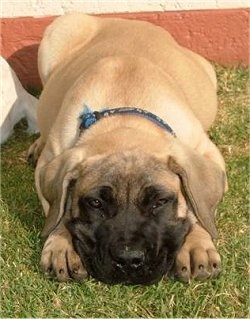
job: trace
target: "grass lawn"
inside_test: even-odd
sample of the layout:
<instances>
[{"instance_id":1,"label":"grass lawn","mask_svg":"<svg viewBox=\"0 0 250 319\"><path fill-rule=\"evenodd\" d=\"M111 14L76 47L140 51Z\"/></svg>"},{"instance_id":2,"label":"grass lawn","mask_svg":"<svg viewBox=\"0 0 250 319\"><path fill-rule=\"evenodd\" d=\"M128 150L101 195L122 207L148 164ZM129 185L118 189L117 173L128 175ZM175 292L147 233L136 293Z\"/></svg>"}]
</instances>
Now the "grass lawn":
<instances>
[{"instance_id":1,"label":"grass lawn","mask_svg":"<svg viewBox=\"0 0 250 319\"><path fill-rule=\"evenodd\" d=\"M2 146L1 157L1 290L1 317L147 317L248 317L249 296L248 265L249 261L247 228L248 216L248 180L249 148L247 131L248 113L248 95L247 91L248 71L240 68L232 69L216 67L219 81L219 111L217 121L211 131L211 137L220 148L226 160L229 180L229 190L219 208L217 218L219 237L217 244L218 249L222 257L223 271L218 279L201 282L194 281L189 284L185 284L172 280L162 281L152 286L109 286L90 279L82 283L60 283L55 280L45 278L39 269L39 263L42 244L39 236L43 225L42 209L37 197L34 184L34 172L26 163L25 159L27 149L35 138L26 134L24 121L17 125L14 135Z\"/></svg>"}]
</instances>

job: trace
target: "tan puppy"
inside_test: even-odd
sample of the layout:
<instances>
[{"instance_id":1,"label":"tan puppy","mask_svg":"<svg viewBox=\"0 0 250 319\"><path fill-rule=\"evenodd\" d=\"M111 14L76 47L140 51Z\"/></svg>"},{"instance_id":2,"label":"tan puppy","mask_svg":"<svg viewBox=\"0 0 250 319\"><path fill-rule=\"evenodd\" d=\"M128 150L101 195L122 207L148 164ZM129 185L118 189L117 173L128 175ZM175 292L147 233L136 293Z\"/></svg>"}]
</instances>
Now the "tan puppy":
<instances>
[{"instance_id":1,"label":"tan puppy","mask_svg":"<svg viewBox=\"0 0 250 319\"><path fill-rule=\"evenodd\" d=\"M220 270L220 258L211 239L217 235L213 216L227 186L224 161L216 146L210 141L206 133L215 118L217 106L215 74L210 64L200 56L182 47L163 29L145 22L93 17L78 13L71 13L57 19L47 28L39 49L39 70L44 86L38 109L38 119L41 136L30 149L30 157L37 161L36 174L36 185L46 218L43 234L46 239L42 254L41 263L45 273L54 274L60 280L84 278L87 273L102 281L110 283L138 283L145 284L156 282L164 275L173 274L186 282L191 278L203 279L217 276Z\"/></svg>"}]
</instances>

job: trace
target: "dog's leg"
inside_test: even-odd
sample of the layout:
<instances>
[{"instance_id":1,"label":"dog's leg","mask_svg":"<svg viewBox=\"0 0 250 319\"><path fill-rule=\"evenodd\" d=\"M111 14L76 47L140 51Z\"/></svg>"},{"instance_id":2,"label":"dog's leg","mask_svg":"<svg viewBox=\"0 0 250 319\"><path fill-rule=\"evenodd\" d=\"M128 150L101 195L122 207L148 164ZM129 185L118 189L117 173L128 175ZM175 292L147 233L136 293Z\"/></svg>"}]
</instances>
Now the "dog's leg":
<instances>
[{"instance_id":1,"label":"dog's leg","mask_svg":"<svg viewBox=\"0 0 250 319\"><path fill-rule=\"evenodd\" d=\"M224 191L225 193L228 189L228 185L226 173L225 162L223 157L219 150L216 146L208 137L204 132L204 135L197 147L195 149L197 152L201 154L205 157L214 162L218 164L218 166L222 169L225 174L224 175L224 179L222 182L224 187Z\"/></svg>"},{"instance_id":2,"label":"dog's leg","mask_svg":"<svg viewBox=\"0 0 250 319\"><path fill-rule=\"evenodd\" d=\"M31 166L35 167L43 149L45 145L45 143L42 138L41 135L29 148L27 155L27 161Z\"/></svg>"},{"instance_id":3,"label":"dog's leg","mask_svg":"<svg viewBox=\"0 0 250 319\"><path fill-rule=\"evenodd\" d=\"M204 280L208 278L213 278L217 276L220 272L221 260L219 255L216 250L211 238L207 231L197 224L195 224L190 232L187 236L185 241L181 249L178 254L175 262L174 275L182 281L187 282L192 278L200 280Z\"/></svg>"},{"instance_id":4,"label":"dog's leg","mask_svg":"<svg viewBox=\"0 0 250 319\"><path fill-rule=\"evenodd\" d=\"M56 276L59 281L65 281L69 279L81 280L87 277L87 273L78 255L75 251L73 247L72 241L72 237L67 229L61 222L60 225L50 234L45 242L42 252L41 259L41 265L42 269L46 275Z\"/></svg>"}]
</instances>

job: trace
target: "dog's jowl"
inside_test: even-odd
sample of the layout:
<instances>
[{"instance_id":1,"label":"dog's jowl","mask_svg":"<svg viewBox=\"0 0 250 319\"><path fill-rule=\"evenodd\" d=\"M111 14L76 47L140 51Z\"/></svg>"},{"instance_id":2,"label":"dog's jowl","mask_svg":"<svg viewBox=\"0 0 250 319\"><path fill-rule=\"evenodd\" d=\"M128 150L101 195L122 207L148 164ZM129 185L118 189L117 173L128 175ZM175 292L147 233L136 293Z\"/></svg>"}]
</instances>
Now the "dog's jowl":
<instances>
[{"instance_id":1,"label":"dog's jowl","mask_svg":"<svg viewBox=\"0 0 250 319\"><path fill-rule=\"evenodd\" d=\"M165 276L174 276L184 281L216 277L220 273L221 261L213 242L217 235L215 212L227 188L227 182L224 161L218 149L211 141L206 133L215 119L217 107L216 78L212 66L202 57L179 45L166 30L146 22L109 18L100 18L72 12L57 19L47 28L39 48L38 59L40 76L45 86L38 102L38 118L40 137L30 148L29 157L36 165L36 187L46 218L42 234L45 240L41 258L42 269L47 274L56 276L61 281L70 279L81 280L88 275L106 283L143 284L155 283Z\"/></svg>"}]
</instances>

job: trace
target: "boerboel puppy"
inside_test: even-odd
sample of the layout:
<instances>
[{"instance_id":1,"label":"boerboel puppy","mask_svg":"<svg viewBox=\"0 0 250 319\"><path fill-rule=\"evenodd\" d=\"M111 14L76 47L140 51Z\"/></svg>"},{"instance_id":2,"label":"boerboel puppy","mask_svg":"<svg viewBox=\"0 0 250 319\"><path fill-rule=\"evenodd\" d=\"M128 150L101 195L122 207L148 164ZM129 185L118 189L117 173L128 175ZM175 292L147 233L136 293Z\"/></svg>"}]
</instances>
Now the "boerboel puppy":
<instances>
[{"instance_id":1,"label":"boerboel puppy","mask_svg":"<svg viewBox=\"0 0 250 319\"><path fill-rule=\"evenodd\" d=\"M80 13L71 13L56 19L47 29L40 45L38 57L40 75L44 85L38 108L38 119L41 136L30 149L29 156L36 161L36 187L47 219L42 234L45 240L40 263L45 273L54 275L61 281L71 278L79 280L89 275L105 283L148 284L156 282L166 275L174 275L183 281L216 277L220 271L220 258L212 241L217 235L214 217L216 209L227 187L224 161L219 151L206 134L215 118L217 105L215 73L211 65L200 56L177 44L170 34L161 28L146 22L88 16Z\"/></svg>"}]
</instances>

